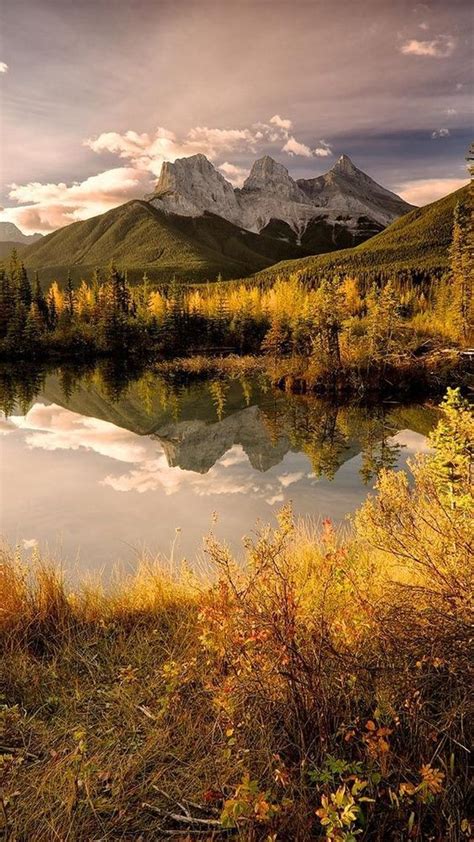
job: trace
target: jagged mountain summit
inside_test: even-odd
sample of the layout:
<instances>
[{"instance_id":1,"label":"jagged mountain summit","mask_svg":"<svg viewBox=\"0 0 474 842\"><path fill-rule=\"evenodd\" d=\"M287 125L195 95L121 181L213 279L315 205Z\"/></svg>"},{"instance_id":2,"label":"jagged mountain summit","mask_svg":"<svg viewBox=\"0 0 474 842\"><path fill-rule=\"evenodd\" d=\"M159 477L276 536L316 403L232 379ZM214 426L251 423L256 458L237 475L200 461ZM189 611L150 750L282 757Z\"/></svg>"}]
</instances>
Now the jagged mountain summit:
<instances>
[{"instance_id":1,"label":"jagged mountain summit","mask_svg":"<svg viewBox=\"0 0 474 842\"><path fill-rule=\"evenodd\" d=\"M207 213L214 213L250 231L259 232L270 227L273 234L278 231L281 238L311 247L315 235L332 231L333 245L353 245L380 231L400 216L414 208L392 192L381 186L354 165L348 155L342 155L326 174L309 179L294 180L284 166L267 155L255 161L243 187L235 189L201 153L190 157L164 163L154 193L147 198L154 206L168 213L197 216ZM344 231L347 235L346 240L341 235Z\"/></svg>"}]
</instances>

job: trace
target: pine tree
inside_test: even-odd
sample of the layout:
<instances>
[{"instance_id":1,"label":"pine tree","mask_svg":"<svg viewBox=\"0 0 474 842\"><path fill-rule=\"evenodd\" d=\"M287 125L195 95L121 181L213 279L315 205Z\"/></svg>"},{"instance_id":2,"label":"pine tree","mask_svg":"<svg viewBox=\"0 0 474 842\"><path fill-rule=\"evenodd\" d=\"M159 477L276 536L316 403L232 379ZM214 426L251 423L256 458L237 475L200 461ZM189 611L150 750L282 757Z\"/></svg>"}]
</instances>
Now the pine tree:
<instances>
[{"instance_id":1,"label":"pine tree","mask_svg":"<svg viewBox=\"0 0 474 842\"><path fill-rule=\"evenodd\" d=\"M43 328L48 325L48 307L42 288L38 272L35 272L35 284L33 296L33 302L32 306L35 306Z\"/></svg>"},{"instance_id":2,"label":"pine tree","mask_svg":"<svg viewBox=\"0 0 474 842\"><path fill-rule=\"evenodd\" d=\"M68 272L66 287L65 304L66 302L66 310L68 314L71 321L73 320L75 312L75 296L70 272Z\"/></svg>"},{"instance_id":3,"label":"pine tree","mask_svg":"<svg viewBox=\"0 0 474 842\"><path fill-rule=\"evenodd\" d=\"M471 324L472 310L472 287L474 280L474 260L473 243L468 241L471 236L469 216L465 208L458 202L455 208L453 225L452 242L450 250L452 281L452 303L451 314L454 336L460 342L467 343Z\"/></svg>"},{"instance_id":4,"label":"pine tree","mask_svg":"<svg viewBox=\"0 0 474 842\"><path fill-rule=\"evenodd\" d=\"M25 308L28 312L32 302L32 292L31 287L26 270L23 264L21 264L18 273L18 300Z\"/></svg>"},{"instance_id":5,"label":"pine tree","mask_svg":"<svg viewBox=\"0 0 474 842\"><path fill-rule=\"evenodd\" d=\"M2 270L0 278L0 338L3 338L6 334L15 310L15 292L8 273Z\"/></svg>"}]
</instances>

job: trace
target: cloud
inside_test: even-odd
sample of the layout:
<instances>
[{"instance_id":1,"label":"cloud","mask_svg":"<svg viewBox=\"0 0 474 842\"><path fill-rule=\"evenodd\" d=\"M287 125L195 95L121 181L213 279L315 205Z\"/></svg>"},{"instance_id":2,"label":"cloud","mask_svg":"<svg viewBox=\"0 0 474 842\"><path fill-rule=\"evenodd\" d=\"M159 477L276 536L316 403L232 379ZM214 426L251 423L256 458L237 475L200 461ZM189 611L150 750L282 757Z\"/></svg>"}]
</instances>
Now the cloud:
<instances>
[{"instance_id":1,"label":"cloud","mask_svg":"<svg viewBox=\"0 0 474 842\"><path fill-rule=\"evenodd\" d=\"M306 157L312 157L313 153L309 146L296 140L294 136L290 136L288 140L282 148L282 151L287 152L290 156L296 155Z\"/></svg>"},{"instance_id":2,"label":"cloud","mask_svg":"<svg viewBox=\"0 0 474 842\"><path fill-rule=\"evenodd\" d=\"M270 123L286 131L290 131L292 128L292 120L282 118L277 114L270 119Z\"/></svg>"},{"instance_id":3,"label":"cloud","mask_svg":"<svg viewBox=\"0 0 474 842\"><path fill-rule=\"evenodd\" d=\"M421 41L414 39L409 40L400 46L400 50L404 55L425 56L439 58L445 58L451 56L456 46L456 41L452 35L438 35L435 39L428 41Z\"/></svg>"},{"instance_id":4,"label":"cloud","mask_svg":"<svg viewBox=\"0 0 474 842\"><path fill-rule=\"evenodd\" d=\"M226 161L218 167L218 168L231 183L235 187L241 187L244 181L248 171L246 169L233 164Z\"/></svg>"},{"instance_id":5,"label":"cloud","mask_svg":"<svg viewBox=\"0 0 474 842\"><path fill-rule=\"evenodd\" d=\"M333 155L332 147L324 140L319 141L320 146L315 149L314 152L315 156L320 157L325 157Z\"/></svg>"},{"instance_id":6,"label":"cloud","mask_svg":"<svg viewBox=\"0 0 474 842\"><path fill-rule=\"evenodd\" d=\"M0 73L3 74L7 73L9 69L9 68L8 64L4 62L0 62Z\"/></svg>"},{"instance_id":7,"label":"cloud","mask_svg":"<svg viewBox=\"0 0 474 842\"><path fill-rule=\"evenodd\" d=\"M96 137L85 140L84 144L97 153L109 152L129 161L138 169L148 171L158 176L164 161L170 161L200 153L213 162L232 153L242 152L256 154L259 146L284 143L280 150L292 155L311 157L315 154L307 145L298 141L293 135L289 136L288 132L292 125L290 120L282 118L277 114L270 119L269 123L259 122L247 128L231 128L225 129L202 126L192 127L182 139L178 138L175 133L163 127L158 127L153 135L129 130L122 134L115 132L105 132ZM330 155L328 144L321 140L318 154ZM219 168L230 164L227 159Z\"/></svg>"},{"instance_id":8,"label":"cloud","mask_svg":"<svg viewBox=\"0 0 474 842\"><path fill-rule=\"evenodd\" d=\"M131 167L118 167L69 185L65 183L48 183L32 182L25 185L11 184L9 197L22 205L21 207L5 208L0 213L0 220L13 222L26 232L41 231L46 232L51 231L75 221L86 219L106 211L131 199L143 196L152 189L153 181L148 172Z\"/></svg>"},{"instance_id":9,"label":"cloud","mask_svg":"<svg viewBox=\"0 0 474 842\"><path fill-rule=\"evenodd\" d=\"M25 416L12 416L10 420L16 428L28 431L26 442L28 447L50 451L61 450L77 450L81 448L92 450L101 455L125 463L138 463L150 460L160 449L157 443L121 428L109 422L91 417L84 416L54 404L35 403Z\"/></svg>"},{"instance_id":10,"label":"cloud","mask_svg":"<svg viewBox=\"0 0 474 842\"><path fill-rule=\"evenodd\" d=\"M246 175L245 169L229 160L230 154L257 155L259 150L267 152L272 145L292 157L326 157L332 154L331 146L322 139L315 150L288 133L292 122L275 114L268 123L260 122L244 128L211 128L207 126L195 126L180 138L166 127L159 126L154 133L140 133L130 129L124 132L104 132L95 137L86 138L82 144L97 154L108 153L117 156L128 165L113 168L73 184L29 182L23 185L11 183L9 197L21 206L0 210L0 220L13 222L25 232L49 232L79 220L84 220L109 210L133 198L140 198L153 190L155 178L159 176L163 163L197 154L205 154L234 186L241 187Z\"/></svg>"},{"instance_id":11,"label":"cloud","mask_svg":"<svg viewBox=\"0 0 474 842\"><path fill-rule=\"evenodd\" d=\"M439 199L458 189L466 184L466 179L450 178L442 178L440 179L432 178L430 179L423 179L406 182L399 185L395 188L398 195L399 195L409 203L420 206L426 205Z\"/></svg>"},{"instance_id":12,"label":"cloud","mask_svg":"<svg viewBox=\"0 0 474 842\"><path fill-rule=\"evenodd\" d=\"M446 137L450 136L450 132L448 128L441 128L438 130L436 130L431 133L431 138L434 139Z\"/></svg>"},{"instance_id":13,"label":"cloud","mask_svg":"<svg viewBox=\"0 0 474 842\"><path fill-rule=\"evenodd\" d=\"M172 132L163 127L158 127L154 135L140 134L130 130L122 134L114 132L104 132L97 137L85 140L84 144L97 153L110 152L130 161L137 169L149 171L158 177L164 160L173 162L177 159L203 153L209 160L214 161L224 154L244 150L255 150L255 143L260 139L249 129L222 129L199 126L190 129L185 137L181 140Z\"/></svg>"},{"instance_id":14,"label":"cloud","mask_svg":"<svg viewBox=\"0 0 474 842\"><path fill-rule=\"evenodd\" d=\"M285 144L282 148L282 151L286 152L291 156L296 155L310 158L311 157L324 157L331 156L333 153L331 147L324 140L319 141L320 146L313 150L307 145L296 140L294 136L290 136Z\"/></svg>"}]
</instances>

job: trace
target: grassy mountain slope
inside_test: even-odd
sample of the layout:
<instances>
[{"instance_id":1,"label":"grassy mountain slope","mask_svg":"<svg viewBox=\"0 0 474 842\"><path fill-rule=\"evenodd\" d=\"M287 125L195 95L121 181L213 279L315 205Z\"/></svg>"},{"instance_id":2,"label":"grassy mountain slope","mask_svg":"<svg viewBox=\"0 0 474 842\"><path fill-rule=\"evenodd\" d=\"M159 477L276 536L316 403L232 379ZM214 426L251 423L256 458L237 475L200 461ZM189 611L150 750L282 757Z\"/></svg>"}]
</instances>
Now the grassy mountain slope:
<instances>
[{"instance_id":1,"label":"grassy mountain slope","mask_svg":"<svg viewBox=\"0 0 474 842\"><path fill-rule=\"evenodd\" d=\"M466 186L427 206L413 210L396 221L383 231L355 248L337 251L327 254L282 262L259 274L258 279L270 281L277 276L285 277L296 271L302 278L318 275L337 273L343 274L350 273L362 276L376 275L381 272L396 274L405 270L410 270L440 274L447 269L449 257L448 251L451 241L454 208L458 201L463 202L468 200L470 185Z\"/></svg>"},{"instance_id":2,"label":"grassy mountain slope","mask_svg":"<svg viewBox=\"0 0 474 842\"><path fill-rule=\"evenodd\" d=\"M197 218L183 217L165 214L144 201L134 200L94 218L74 223L54 232L28 247L22 255L27 268L38 269L42 280L64 280L70 268L74 281L87 276L97 267L106 267L112 259L120 267L127 268L130 280L140 280L145 270L152 281L170 281L174 275L181 280L213 280L220 274L225 278L244 276L259 271L280 260L294 257L302 253L300 248L279 239L247 232L219 217L209 214Z\"/></svg>"}]
</instances>

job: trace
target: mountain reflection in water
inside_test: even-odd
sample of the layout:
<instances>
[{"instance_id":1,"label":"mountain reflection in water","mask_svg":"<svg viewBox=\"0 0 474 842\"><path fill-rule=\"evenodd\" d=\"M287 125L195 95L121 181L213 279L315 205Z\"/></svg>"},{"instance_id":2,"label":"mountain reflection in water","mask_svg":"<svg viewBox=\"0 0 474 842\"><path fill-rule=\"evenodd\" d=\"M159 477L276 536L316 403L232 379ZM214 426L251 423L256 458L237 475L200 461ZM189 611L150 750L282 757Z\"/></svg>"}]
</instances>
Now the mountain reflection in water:
<instances>
[{"instance_id":1,"label":"mountain reflection in water","mask_svg":"<svg viewBox=\"0 0 474 842\"><path fill-rule=\"evenodd\" d=\"M174 557L193 559L209 529L238 549L242 536L253 529L257 520L270 521L281 505L291 499L296 514L331 518L339 523L362 502L381 467L403 467L407 457L426 447L425 436L437 421L436 407L382 404L368 407L352 404L341 406L317 398L282 394L272 389L264 378L187 380L174 374L165 377L148 370L132 377L107 364L88 370L61 369L49 372L0 368L1 449L2 463L0 532L6 541L31 549L37 545L90 570L119 561L132 562L144 548L168 555L174 543Z\"/></svg>"}]
</instances>

